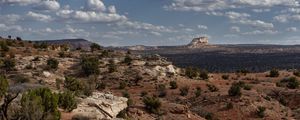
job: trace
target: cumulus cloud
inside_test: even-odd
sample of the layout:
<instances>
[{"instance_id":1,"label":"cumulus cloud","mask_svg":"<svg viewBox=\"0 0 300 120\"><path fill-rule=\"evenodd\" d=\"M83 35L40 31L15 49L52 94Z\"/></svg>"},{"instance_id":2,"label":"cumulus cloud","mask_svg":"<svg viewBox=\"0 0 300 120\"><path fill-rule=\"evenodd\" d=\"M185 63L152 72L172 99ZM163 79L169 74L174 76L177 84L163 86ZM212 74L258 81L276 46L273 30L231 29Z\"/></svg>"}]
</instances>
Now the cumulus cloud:
<instances>
[{"instance_id":1,"label":"cumulus cloud","mask_svg":"<svg viewBox=\"0 0 300 120\"><path fill-rule=\"evenodd\" d=\"M0 17L0 21L2 21L4 23L9 24L13 24L18 21L21 20L21 16L16 14L9 14L5 15L1 15Z\"/></svg>"},{"instance_id":2,"label":"cumulus cloud","mask_svg":"<svg viewBox=\"0 0 300 120\"><path fill-rule=\"evenodd\" d=\"M6 31L4 32L11 31L16 31L20 32L24 30L23 29L21 26L17 25L12 25L0 24L0 31Z\"/></svg>"},{"instance_id":3,"label":"cumulus cloud","mask_svg":"<svg viewBox=\"0 0 300 120\"><path fill-rule=\"evenodd\" d=\"M169 5L163 7L168 10L183 11L195 11L199 12L208 11L212 11L228 9L240 8L247 7L254 7L252 8L259 7L264 7L283 6L299 6L299 2L296 0L173 0L173 2Z\"/></svg>"},{"instance_id":4,"label":"cumulus cloud","mask_svg":"<svg viewBox=\"0 0 300 120\"><path fill-rule=\"evenodd\" d=\"M236 33L240 32L240 27L234 26L233 25L230 29L230 31Z\"/></svg>"},{"instance_id":5,"label":"cumulus cloud","mask_svg":"<svg viewBox=\"0 0 300 120\"><path fill-rule=\"evenodd\" d=\"M29 11L26 16L30 19L43 22L48 22L53 20L53 19L50 15L46 15L38 13L32 12L33 11Z\"/></svg>"},{"instance_id":6,"label":"cumulus cloud","mask_svg":"<svg viewBox=\"0 0 300 120\"><path fill-rule=\"evenodd\" d=\"M101 11L105 11L106 9L105 5L104 4L101 0L87 0L86 6L87 4L86 8L90 10Z\"/></svg>"},{"instance_id":7,"label":"cumulus cloud","mask_svg":"<svg viewBox=\"0 0 300 120\"><path fill-rule=\"evenodd\" d=\"M254 30L254 31L242 33L242 35L264 35L269 34L273 35L279 33L278 31L274 30Z\"/></svg>"},{"instance_id":8,"label":"cumulus cloud","mask_svg":"<svg viewBox=\"0 0 300 120\"><path fill-rule=\"evenodd\" d=\"M207 30L209 28L205 25L197 25L198 30L199 29L202 29Z\"/></svg>"},{"instance_id":9,"label":"cumulus cloud","mask_svg":"<svg viewBox=\"0 0 300 120\"><path fill-rule=\"evenodd\" d=\"M299 30L295 27L290 27L286 29L286 31L291 32L297 32Z\"/></svg>"},{"instance_id":10,"label":"cumulus cloud","mask_svg":"<svg viewBox=\"0 0 300 120\"><path fill-rule=\"evenodd\" d=\"M36 10L44 10L48 11L48 10L52 11L57 10L61 7L60 6L59 2L58 2L54 0L44 0L46 1L42 1L39 3L34 7L32 7Z\"/></svg>"},{"instance_id":11,"label":"cumulus cloud","mask_svg":"<svg viewBox=\"0 0 300 120\"><path fill-rule=\"evenodd\" d=\"M168 33L175 32L175 31L171 29L164 26L159 26L148 23L133 21L123 21L125 22L120 22L116 24L120 27L122 27L128 29L143 30L147 31L162 32L166 32Z\"/></svg>"},{"instance_id":12,"label":"cumulus cloud","mask_svg":"<svg viewBox=\"0 0 300 120\"><path fill-rule=\"evenodd\" d=\"M26 5L35 4L41 2L41 0L0 0L0 4L4 4L17 5Z\"/></svg>"}]
</instances>

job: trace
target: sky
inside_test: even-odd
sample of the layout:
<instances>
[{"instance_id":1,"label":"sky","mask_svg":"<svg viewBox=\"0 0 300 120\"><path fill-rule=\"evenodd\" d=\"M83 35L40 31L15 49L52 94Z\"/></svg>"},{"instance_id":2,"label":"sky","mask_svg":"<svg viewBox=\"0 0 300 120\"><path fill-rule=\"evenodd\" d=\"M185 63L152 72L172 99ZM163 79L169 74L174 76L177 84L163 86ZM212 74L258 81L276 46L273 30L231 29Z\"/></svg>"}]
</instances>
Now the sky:
<instances>
[{"instance_id":1,"label":"sky","mask_svg":"<svg viewBox=\"0 0 300 120\"><path fill-rule=\"evenodd\" d=\"M300 0L0 0L0 36L5 37L9 35L18 36L27 40L45 40L75 38L83 38L100 44L104 46L148 45L152 46L163 45L165 46L188 44L193 38L203 36L209 37L209 43L214 44L300 44Z\"/></svg>"}]
</instances>

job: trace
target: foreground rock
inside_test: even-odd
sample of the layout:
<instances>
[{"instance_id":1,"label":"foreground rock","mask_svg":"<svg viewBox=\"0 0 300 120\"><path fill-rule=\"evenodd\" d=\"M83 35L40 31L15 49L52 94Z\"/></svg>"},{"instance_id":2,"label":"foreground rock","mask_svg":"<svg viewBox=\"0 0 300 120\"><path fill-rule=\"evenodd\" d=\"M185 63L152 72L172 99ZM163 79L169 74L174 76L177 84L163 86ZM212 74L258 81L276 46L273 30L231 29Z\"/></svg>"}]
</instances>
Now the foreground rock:
<instances>
[{"instance_id":1,"label":"foreground rock","mask_svg":"<svg viewBox=\"0 0 300 120\"><path fill-rule=\"evenodd\" d=\"M104 119L112 119L116 118L117 114L124 109L127 108L127 100L129 99L122 97L118 97L114 96L111 94L102 93L94 92L93 95L87 98L81 100L81 101L80 105L79 103L77 109L74 109L73 112L74 116L81 117L83 117L95 120Z\"/></svg>"}]
</instances>

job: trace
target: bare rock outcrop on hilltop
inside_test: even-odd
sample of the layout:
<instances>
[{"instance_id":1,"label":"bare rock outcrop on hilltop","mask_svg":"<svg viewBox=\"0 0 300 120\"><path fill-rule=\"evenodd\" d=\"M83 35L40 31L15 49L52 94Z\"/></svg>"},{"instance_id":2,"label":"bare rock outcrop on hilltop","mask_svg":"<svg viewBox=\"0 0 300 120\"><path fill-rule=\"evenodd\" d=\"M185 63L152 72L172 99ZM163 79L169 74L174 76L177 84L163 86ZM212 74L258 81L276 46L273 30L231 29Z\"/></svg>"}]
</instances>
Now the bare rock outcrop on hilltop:
<instances>
[{"instance_id":1,"label":"bare rock outcrop on hilltop","mask_svg":"<svg viewBox=\"0 0 300 120\"><path fill-rule=\"evenodd\" d=\"M200 38L195 38L186 46L189 48L200 48L206 45L208 45L208 37L198 37Z\"/></svg>"}]
</instances>

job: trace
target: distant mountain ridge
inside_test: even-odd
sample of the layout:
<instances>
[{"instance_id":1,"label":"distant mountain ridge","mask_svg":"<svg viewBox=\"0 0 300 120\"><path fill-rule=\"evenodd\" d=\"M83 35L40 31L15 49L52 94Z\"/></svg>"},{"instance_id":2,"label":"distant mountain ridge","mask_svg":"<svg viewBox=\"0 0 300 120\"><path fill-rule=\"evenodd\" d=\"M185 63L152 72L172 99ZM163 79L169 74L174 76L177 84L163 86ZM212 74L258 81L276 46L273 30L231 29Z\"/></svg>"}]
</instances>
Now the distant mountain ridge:
<instances>
[{"instance_id":1,"label":"distant mountain ridge","mask_svg":"<svg viewBox=\"0 0 300 120\"><path fill-rule=\"evenodd\" d=\"M71 49L82 48L80 49L88 50L90 49L90 45L94 43L90 41L85 39L77 38L79 39L66 39L50 40L39 40L34 42L41 43L45 43L50 44L61 45L66 44L70 45Z\"/></svg>"}]
</instances>

